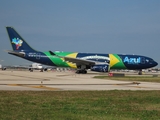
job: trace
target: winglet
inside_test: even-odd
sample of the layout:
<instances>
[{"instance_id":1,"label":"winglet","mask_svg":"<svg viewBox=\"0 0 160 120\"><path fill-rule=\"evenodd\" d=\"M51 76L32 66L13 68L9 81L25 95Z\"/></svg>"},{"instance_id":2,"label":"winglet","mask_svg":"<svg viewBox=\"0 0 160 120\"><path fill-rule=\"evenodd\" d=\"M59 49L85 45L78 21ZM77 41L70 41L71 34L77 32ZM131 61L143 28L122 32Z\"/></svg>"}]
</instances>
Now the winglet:
<instances>
[{"instance_id":1,"label":"winglet","mask_svg":"<svg viewBox=\"0 0 160 120\"><path fill-rule=\"evenodd\" d=\"M50 54L54 56L56 56L56 54L51 51L49 51Z\"/></svg>"}]
</instances>

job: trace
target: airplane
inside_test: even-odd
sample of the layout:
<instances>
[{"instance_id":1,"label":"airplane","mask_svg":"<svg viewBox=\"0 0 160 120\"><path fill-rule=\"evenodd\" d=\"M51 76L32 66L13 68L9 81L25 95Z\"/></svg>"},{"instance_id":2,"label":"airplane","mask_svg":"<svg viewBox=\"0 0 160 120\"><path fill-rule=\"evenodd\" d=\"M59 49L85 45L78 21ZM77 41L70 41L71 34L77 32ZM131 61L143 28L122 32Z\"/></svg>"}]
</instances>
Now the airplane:
<instances>
[{"instance_id":1,"label":"airplane","mask_svg":"<svg viewBox=\"0 0 160 120\"><path fill-rule=\"evenodd\" d=\"M149 57L139 55L123 54L111 54L91 53L84 53L72 52L68 52L54 51L56 52L48 51L44 52L38 51L32 48L20 35L13 27L6 27L10 42L13 50L7 50L8 54L14 55L30 61L42 64L51 66L64 67L69 67L74 68L76 69L76 73L81 74L86 74L88 69L92 71L101 72L109 72L111 68L112 69L122 69L135 70L139 70L139 74L143 73L142 72L142 69L145 69L153 67L158 65L158 63L151 58Z\"/></svg>"},{"instance_id":2,"label":"airplane","mask_svg":"<svg viewBox=\"0 0 160 120\"><path fill-rule=\"evenodd\" d=\"M0 68L2 71L8 69L0 64Z\"/></svg>"},{"instance_id":3,"label":"airplane","mask_svg":"<svg viewBox=\"0 0 160 120\"><path fill-rule=\"evenodd\" d=\"M33 63L30 65L29 66L28 70L31 72L33 72L33 70L40 70L40 72L47 71L53 69L55 69L55 67L51 66L53 67L49 66L44 66L41 64L37 63Z\"/></svg>"},{"instance_id":4,"label":"airplane","mask_svg":"<svg viewBox=\"0 0 160 120\"><path fill-rule=\"evenodd\" d=\"M16 68L27 69L31 72L33 72L33 70L40 70L40 72L47 71L47 68L43 67L42 64L37 63L33 63L30 65L15 65L11 67Z\"/></svg>"}]
</instances>

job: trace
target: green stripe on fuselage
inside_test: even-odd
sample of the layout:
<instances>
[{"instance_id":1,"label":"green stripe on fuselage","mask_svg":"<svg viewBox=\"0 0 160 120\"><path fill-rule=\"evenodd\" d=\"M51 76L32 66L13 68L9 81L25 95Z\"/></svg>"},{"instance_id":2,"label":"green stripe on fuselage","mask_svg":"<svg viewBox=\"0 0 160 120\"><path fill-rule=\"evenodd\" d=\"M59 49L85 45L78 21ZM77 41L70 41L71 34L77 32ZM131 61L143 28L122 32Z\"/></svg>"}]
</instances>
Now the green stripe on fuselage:
<instances>
[{"instance_id":1,"label":"green stripe on fuselage","mask_svg":"<svg viewBox=\"0 0 160 120\"><path fill-rule=\"evenodd\" d=\"M111 54L109 55L110 57L111 69L126 69L126 67L123 62L119 55L115 54Z\"/></svg>"},{"instance_id":2,"label":"green stripe on fuselage","mask_svg":"<svg viewBox=\"0 0 160 120\"><path fill-rule=\"evenodd\" d=\"M52 55L48 52L44 52L44 53L56 66L63 67L71 67L67 64L68 63L63 60L63 59ZM56 55L61 56L66 56L70 54L72 54L72 52L54 52Z\"/></svg>"}]
</instances>

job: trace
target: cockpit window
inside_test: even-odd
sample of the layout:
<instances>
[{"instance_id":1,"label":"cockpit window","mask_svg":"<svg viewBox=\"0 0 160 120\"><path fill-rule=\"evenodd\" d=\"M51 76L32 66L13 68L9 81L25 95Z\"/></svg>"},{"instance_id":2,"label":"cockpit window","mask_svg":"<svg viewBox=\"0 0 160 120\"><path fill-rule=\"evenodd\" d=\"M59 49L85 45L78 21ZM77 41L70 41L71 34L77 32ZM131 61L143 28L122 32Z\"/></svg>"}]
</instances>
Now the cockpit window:
<instances>
[{"instance_id":1,"label":"cockpit window","mask_svg":"<svg viewBox=\"0 0 160 120\"><path fill-rule=\"evenodd\" d=\"M154 62L154 60L152 59L150 59L150 62Z\"/></svg>"},{"instance_id":2,"label":"cockpit window","mask_svg":"<svg viewBox=\"0 0 160 120\"><path fill-rule=\"evenodd\" d=\"M150 60L148 59L146 59L147 64Z\"/></svg>"},{"instance_id":3,"label":"cockpit window","mask_svg":"<svg viewBox=\"0 0 160 120\"><path fill-rule=\"evenodd\" d=\"M151 63L155 61L152 59L146 59L147 64L148 63Z\"/></svg>"}]
</instances>

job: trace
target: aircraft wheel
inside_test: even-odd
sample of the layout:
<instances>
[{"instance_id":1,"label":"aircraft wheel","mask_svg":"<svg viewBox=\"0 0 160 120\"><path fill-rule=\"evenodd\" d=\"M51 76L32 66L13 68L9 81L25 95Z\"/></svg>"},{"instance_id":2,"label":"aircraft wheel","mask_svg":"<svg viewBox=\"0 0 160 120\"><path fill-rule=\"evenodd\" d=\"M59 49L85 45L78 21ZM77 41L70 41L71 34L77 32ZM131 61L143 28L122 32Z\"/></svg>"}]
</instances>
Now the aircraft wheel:
<instances>
[{"instance_id":1,"label":"aircraft wheel","mask_svg":"<svg viewBox=\"0 0 160 120\"><path fill-rule=\"evenodd\" d=\"M138 73L138 75L142 75L142 71L141 69Z\"/></svg>"},{"instance_id":2,"label":"aircraft wheel","mask_svg":"<svg viewBox=\"0 0 160 120\"><path fill-rule=\"evenodd\" d=\"M77 70L76 73L79 74L86 74L88 72L85 70Z\"/></svg>"},{"instance_id":3,"label":"aircraft wheel","mask_svg":"<svg viewBox=\"0 0 160 120\"><path fill-rule=\"evenodd\" d=\"M85 70L82 71L83 74L87 74L87 71Z\"/></svg>"}]
</instances>

